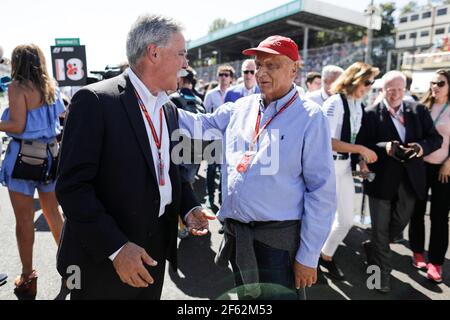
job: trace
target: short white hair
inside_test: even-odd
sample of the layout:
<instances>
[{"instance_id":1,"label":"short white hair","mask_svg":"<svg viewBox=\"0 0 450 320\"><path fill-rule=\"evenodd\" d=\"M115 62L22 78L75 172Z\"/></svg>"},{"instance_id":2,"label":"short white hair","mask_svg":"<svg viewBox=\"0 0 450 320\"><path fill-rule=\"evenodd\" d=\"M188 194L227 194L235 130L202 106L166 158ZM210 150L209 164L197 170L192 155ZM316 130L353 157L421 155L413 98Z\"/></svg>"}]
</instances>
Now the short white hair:
<instances>
[{"instance_id":1,"label":"short white hair","mask_svg":"<svg viewBox=\"0 0 450 320\"><path fill-rule=\"evenodd\" d=\"M146 14L138 17L132 26L127 36L126 49L127 58L130 65L136 65L139 59L145 55L148 44L154 44L160 47L166 46L173 33L181 32L183 28L179 23L171 18L160 15L152 15Z\"/></svg>"},{"instance_id":2,"label":"short white hair","mask_svg":"<svg viewBox=\"0 0 450 320\"><path fill-rule=\"evenodd\" d=\"M326 65L322 70L322 74L321 76L323 81L330 78L335 75L339 74L339 75L343 73L344 71L341 67L334 65Z\"/></svg>"},{"instance_id":3,"label":"short white hair","mask_svg":"<svg viewBox=\"0 0 450 320\"><path fill-rule=\"evenodd\" d=\"M247 64L252 64L256 66L255 60L253 59L248 59L244 60L241 66L241 70L243 70L244 66L249 65Z\"/></svg>"},{"instance_id":4,"label":"short white hair","mask_svg":"<svg viewBox=\"0 0 450 320\"><path fill-rule=\"evenodd\" d=\"M406 88L406 84L407 80L405 75L401 72L396 70L392 70L383 75L382 80L382 84L384 88L386 83L395 79L401 78L404 82Z\"/></svg>"}]
</instances>

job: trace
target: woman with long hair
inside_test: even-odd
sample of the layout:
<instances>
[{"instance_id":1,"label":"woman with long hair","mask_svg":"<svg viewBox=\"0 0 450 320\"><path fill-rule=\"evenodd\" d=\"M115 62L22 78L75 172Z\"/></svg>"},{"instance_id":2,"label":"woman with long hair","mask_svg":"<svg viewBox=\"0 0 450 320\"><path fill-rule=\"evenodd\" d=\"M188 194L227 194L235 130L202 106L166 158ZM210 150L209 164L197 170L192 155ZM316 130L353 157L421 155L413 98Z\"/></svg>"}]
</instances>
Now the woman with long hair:
<instances>
[{"instance_id":1,"label":"woman with long hair","mask_svg":"<svg viewBox=\"0 0 450 320\"><path fill-rule=\"evenodd\" d=\"M8 88L9 107L3 113L0 124L0 131L6 132L12 139L7 150L0 173L0 183L7 187L16 219L16 234L22 267L22 271L15 281L15 293L20 297L35 298L37 290L37 273L33 266L34 220L34 205L33 196L37 188L41 208L55 240L58 244L63 224L63 220L54 191L55 185L55 173L57 154L57 147L56 136L61 132L58 117L65 109L55 82L48 75L44 56L40 48L34 44L17 46L13 51L11 60L12 74L12 81Z\"/></svg>"},{"instance_id":2,"label":"woman with long hair","mask_svg":"<svg viewBox=\"0 0 450 320\"><path fill-rule=\"evenodd\" d=\"M353 224L355 191L352 174L351 154L356 154L369 163L377 161L376 153L364 146L355 144L356 137L361 127L364 110L362 100L370 90L375 78L379 73L379 69L362 62L356 62L346 69L338 79L334 82L331 91L335 94L324 102L323 108L326 113L330 127L332 142L333 156L335 167L337 199L337 211L331 232L323 246L319 264L328 270L329 275L339 280L344 279L344 274L335 262L333 257L339 245L343 241Z\"/></svg>"},{"instance_id":3,"label":"woman with long hair","mask_svg":"<svg viewBox=\"0 0 450 320\"><path fill-rule=\"evenodd\" d=\"M430 217L431 223L430 238L428 256L429 264L425 262L424 252L425 246L425 234L424 217L426 209L427 199L417 201L415 211L412 217L409 230L409 237L411 248L413 252L413 266L419 269L427 270L427 277L431 280L438 283L442 282L442 266L444 262L449 240L449 227L448 218L450 206L450 156L449 151L450 129L450 108L449 104L450 90L450 70L442 70L437 70L430 84L430 88L421 102L428 107L435 125L436 129L443 138L443 142L440 149L437 150L424 158L427 172L427 195L430 188L431 190L431 198Z\"/></svg>"}]
</instances>

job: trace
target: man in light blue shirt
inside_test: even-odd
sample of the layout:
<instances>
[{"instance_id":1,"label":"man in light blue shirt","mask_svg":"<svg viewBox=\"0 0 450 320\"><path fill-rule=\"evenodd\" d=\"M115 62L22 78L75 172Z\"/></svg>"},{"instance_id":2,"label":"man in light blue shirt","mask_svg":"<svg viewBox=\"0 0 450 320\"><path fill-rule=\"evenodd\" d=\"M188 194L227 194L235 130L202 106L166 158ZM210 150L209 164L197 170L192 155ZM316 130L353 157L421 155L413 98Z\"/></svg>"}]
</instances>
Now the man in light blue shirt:
<instances>
[{"instance_id":1,"label":"man in light blue shirt","mask_svg":"<svg viewBox=\"0 0 450 320\"><path fill-rule=\"evenodd\" d=\"M225 223L225 235L216 262L230 261L234 270L236 286L243 285L243 293L238 290L239 298L295 298L295 289L309 287L317 281L316 267L322 246L330 230L336 206L335 181L329 130L326 119L317 104L301 99L293 82L297 72L299 62L298 47L291 39L279 36L266 38L257 48L245 50L243 54L256 55L257 72L256 77L262 94L255 94L223 105L212 114L189 114L179 110L180 128L186 129L197 139L202 132L204 140L214 135L222 136L224 148L223 181L223 203L218 215L219 219ZM283 287L282 293L259 283L269 283Z\"/></svg>"}]
</instances>

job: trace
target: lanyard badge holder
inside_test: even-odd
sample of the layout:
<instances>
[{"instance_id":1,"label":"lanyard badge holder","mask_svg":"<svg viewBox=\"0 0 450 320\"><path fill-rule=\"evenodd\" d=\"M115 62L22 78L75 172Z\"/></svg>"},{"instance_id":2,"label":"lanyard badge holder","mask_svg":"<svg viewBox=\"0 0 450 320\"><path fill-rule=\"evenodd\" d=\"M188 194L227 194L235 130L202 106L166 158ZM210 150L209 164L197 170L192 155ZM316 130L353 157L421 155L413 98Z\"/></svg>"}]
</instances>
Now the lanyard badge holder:
<instances>
[{"instance_id":1,"label":"lanyard badge holder","mask_svg":"<svg viewBox=\"0 0 450 320\"><path fill-rule=\"evenodd\" d=\"M246 172L253 159L256 154L256 146L258 139L261 134L275 118L276 116L280 114L288 108L295 100L299 96L297 91L282 108L266 122L260 130L261 114L261 110L259 110L256 122L255 129L254 137L250 145L249 150L246 151L235 169L241 174Z\"/></svg>"},{"instance_id":2,"label":"lanyard badge holder","mask_svg":"<svg viewBox=\"0 0 450 320\"><path fill-rule=\"evenodd\" d=\"M135 93L138 101L139 106L144 114L147 121L151 130L152 136L156 145L158 152L158 162L157 166L158 166L159 183L160 187L165 185L165 178L164 173L165 165L162 159L161 149L163 136L162 132L163 120L163 108L160 108L159 116L160 120L160 132L159 139L156 130L153 123L143 102L137 91L135 89Z\"/></svg>"}]
</instances>

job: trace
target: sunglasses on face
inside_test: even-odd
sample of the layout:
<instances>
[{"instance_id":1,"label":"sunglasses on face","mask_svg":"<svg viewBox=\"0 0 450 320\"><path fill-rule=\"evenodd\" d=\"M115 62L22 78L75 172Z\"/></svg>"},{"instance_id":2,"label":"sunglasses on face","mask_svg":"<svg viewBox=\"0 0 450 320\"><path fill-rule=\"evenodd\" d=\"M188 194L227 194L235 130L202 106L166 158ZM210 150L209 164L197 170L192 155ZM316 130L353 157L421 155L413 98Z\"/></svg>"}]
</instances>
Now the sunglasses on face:
<instances>
[{"instance_id":1,"label":"sunglasses on face","mask_svg":"<svg viewBox=\"0 0 450 320\"><path fill-rule=\"evenodd\" d=\"M255 73L255 71L253 70L246 70L242 72L245 74L249 74L254 75Z\"/></svg>"},{"instance_id":2,"label":"sunglasses on face","mask_svg":"<svg viewBox=\"0 0 450 320\"><path fill-rule=\"evenodd\" d=\"M217 76L222 77L230 77L230 74L228 73L219 73L219 75Z\"/></svg>"},{"instance_id":3,"label":"sunglasses on face","mask_svg":"<svg viewBox=\"0 0 450 320\"><path fill-rule=\"evenodd\" d=\"M373 85L375 82L375 80L366 80L365 79L364 84L366 87Z\"/></svg>"},{"instance_id":4,"label":"sunglasses on face","mask_svg":"<svg viewBox=\"0 0 450 320\"><path fill-rule=\"evenodd\" d=\"M436 85L441 88L445 86L446 82L443 80L439 80L441 81L433 81L429 82L431 83L431 86Z\"/></svg>"}]
</instances>

